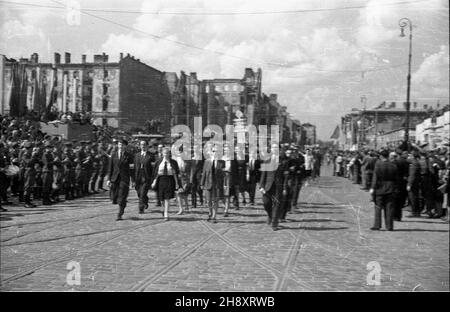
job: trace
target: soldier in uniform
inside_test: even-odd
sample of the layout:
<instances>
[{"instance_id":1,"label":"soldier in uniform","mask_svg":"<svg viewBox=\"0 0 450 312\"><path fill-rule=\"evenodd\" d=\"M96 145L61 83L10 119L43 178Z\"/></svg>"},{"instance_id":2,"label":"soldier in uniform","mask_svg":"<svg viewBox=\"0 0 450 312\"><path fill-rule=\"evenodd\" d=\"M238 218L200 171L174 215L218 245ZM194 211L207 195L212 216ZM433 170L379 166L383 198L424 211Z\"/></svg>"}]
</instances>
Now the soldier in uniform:
<instances>
[{"instance_id":1,"label":"soldier in uniform","mask_svg":"<svg viewBox=\"0 0 450 312\"><path fill-rule=\"evenodd\" d=\"M98 170L99 174L97 189L99 190L106 191L106 189L104 189L104 179L107 173L109 157L102 144L100 143L98 147L98 164L99 168Z\"/></svg>"},{"instance_id":2,"label":"soldier in uniform","mask_svg":"<svg viewBox=\"0 0 450 312\"><path fill-rule=\"evenodd\" d=\"M83 184L84 178L83 176L84 172L82 169L82 162L79 158L75 158L74 162L75 172L75 197L78 198L82 197L84 196L83 191Z\"/></svg>"},{"instance_id":3,"label":"soldier in uniform","mask_svg":"<svg viewBox=\"0 0 450 312\"><path fill-rule=\"evenodd\" d=\"M101 155L98 152L98 148L97 148L94 143L91 150L91 155L92 165L91 169L92 169L90 176L89 185L89 192L95 194L99 193L96 189L96 184L99 174L100 164L100 159Z\"/></svg>"},{"instance_id":4,"label":"soldier in uniform","mask_svg":"<svg viewBox=\"0 0 450 312\"><path fill-rule=\"evenodd\" d=\"M90 194L89 188L89 184L91 176L93 169L93 163L92 156L90 152L90 146L91 142L90 141L86 141L83 149L84 153L84 158L82 158L82 168L83 174L82 187L82 191L85 196Z\"/></svg>"},{"instance_id":5,"label":"soldier in uniform","mask_svg":"<svg viewBox=\"0 0 450 312\"><path fill-rule=\"evenodd\" d=\"M73 167L73 164L69 157L65 157L62 162L64 175L63 176L62 182L65 196L65 200L71 200L75 198L74 190L75 184L75 171Z\"/></svg>"},{"instance_id":6,"label":"soldier in uniform","mask_svg":"<svg viewBox=\"0 0 450 312\"><path fill-rule=\"evenodd\" d=\"M59 195L61 190L63 186L63 180L64 170L63 166L58 157L54 159L53 170L53 175L52 194L51 199L55 202L59 202Z\"/></svg>"},{"instance_id":7,"label":"soldier in uniform","mask_svg":"<svg viewBox=\"0 0 450 312\"><path fill-rule=\"evenodd\" d=\"M48 140L45 144L45 150L42 159L42 203L44 205L51 205L52 203L50 196L52 190L53 178L53 165L54 159L52 151L53 146Z\"/></svg>"},{"instance_id":8,"label":"soldier in uniform","mask_svg":"<svg viewBox=\"0 0 450 312\"><path fill-rule=\"evenodd\" d=\"M402 217L402 210L405 204L408 194L407 189L407 185L409 169L409 165L407 159L407 152L404 152L398 156L394 161L397 167L399 176L399 180L398 191L395 197L394 212L394 221L401 221Z\"/></svg>"}]
</instances>

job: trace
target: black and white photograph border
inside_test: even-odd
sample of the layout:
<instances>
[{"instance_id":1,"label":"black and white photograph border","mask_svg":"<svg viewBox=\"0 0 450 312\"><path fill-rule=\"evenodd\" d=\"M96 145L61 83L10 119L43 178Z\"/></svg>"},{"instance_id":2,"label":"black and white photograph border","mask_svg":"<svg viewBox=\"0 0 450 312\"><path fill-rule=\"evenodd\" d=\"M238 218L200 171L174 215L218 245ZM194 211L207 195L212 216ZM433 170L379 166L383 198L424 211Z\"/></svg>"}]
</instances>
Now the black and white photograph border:
<instances>
[{"instance_id":1,"label":"black and white photograph border","mask_svg":"<svg viewBox=\"0 0 450 312\"><path fill-rule=\"evenodd\" d=\"M449 292L449 179L450 165L449 56L449 2L444 0L288 0L284 1L154 0L0 0L0 292L134 292L181 293L169 303L173 308L254 307L277 308L276 292ZM211 292L211 297L199 296Z\"/></svg>"}]
</instances>

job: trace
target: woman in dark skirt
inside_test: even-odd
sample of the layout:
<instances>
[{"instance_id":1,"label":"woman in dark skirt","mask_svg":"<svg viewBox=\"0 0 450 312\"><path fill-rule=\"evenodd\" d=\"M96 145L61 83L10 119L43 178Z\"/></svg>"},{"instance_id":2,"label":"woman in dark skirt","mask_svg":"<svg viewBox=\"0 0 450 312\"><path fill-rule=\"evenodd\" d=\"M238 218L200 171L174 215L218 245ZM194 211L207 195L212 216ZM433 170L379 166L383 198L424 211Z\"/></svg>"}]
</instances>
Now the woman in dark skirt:
<instances>
[{"instance_id":1,"label":"woman in dark skirt","mask_svg":"<svg viewBox=\"0 0 450 312\"><path fill-rule=\"evenodd\" d=\"M157 161L154 168L152 180L153 180L152 187L157 193L159 198L164 204L164 210L163 215L166 221L169 221L168 211L169 213L170 199L175 198L175 191L179 189L179 168L177 162L171 158L169 148L164 148L162 151L162 159Z\"/></svg>"}]
</instances>

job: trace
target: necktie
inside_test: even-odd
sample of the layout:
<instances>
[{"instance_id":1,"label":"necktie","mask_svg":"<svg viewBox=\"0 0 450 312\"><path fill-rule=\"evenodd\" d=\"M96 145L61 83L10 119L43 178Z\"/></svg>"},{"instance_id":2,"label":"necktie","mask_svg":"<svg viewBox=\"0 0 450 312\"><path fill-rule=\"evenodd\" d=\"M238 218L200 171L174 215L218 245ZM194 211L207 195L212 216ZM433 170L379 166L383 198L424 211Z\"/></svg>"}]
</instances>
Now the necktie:
<instances>
[{"instance_id":1,"label":"necktie","mask_svg":"<svg viewBox=\"0 0 450 312\"><path fill-rule=\"evenodd\" d=\"M164 164L163 175L167 175L168 173L167 165L167 161L165 161Z\"/></svg>"},{"instance_id":2,"label":"necktie","mask_svg":"<svg viewBox=\"0 0 450 312\"><path fill-rule=\"evenodd\" d=\"M215 160L213 160L212 163L212 176L215 177Z\"/></svg>"}]
</instances>

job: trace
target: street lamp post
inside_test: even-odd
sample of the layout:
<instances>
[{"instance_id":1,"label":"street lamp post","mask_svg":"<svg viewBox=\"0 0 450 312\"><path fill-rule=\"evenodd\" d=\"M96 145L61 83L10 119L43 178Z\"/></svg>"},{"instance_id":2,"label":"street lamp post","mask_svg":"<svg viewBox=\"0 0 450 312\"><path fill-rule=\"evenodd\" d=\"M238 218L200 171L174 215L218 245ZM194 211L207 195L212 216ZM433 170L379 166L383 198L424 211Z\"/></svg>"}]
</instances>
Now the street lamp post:
<instances>
[{"instance_id":1,"label":"street lamp post","mask_svg":"<svg viewBox=\"0 0 450 312\"><path fill-rule=\"evenodd\" d=\"M404 31L405 27L409 26L410 33L409 34L409 47L408 66L407 87L406 110L406 119L405 124L404 141L405 141L407 145L409 141L410 107L410 96L411 74L411 69L412 47L412 28L413 28L411 20L407 18L403 18L399 20L399 24L401 32L400 36L403 37L405 36Z\"/></svg>"}]
</instances>

